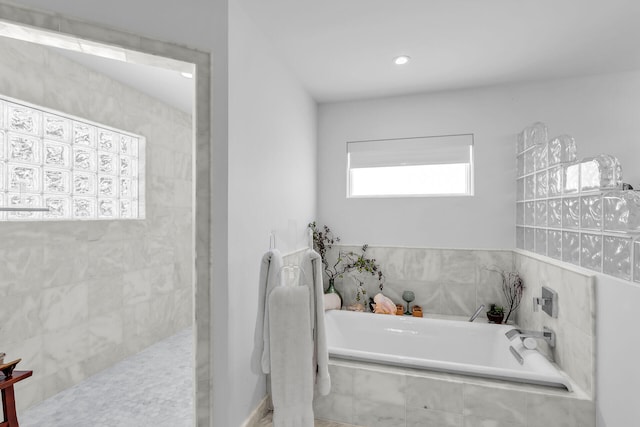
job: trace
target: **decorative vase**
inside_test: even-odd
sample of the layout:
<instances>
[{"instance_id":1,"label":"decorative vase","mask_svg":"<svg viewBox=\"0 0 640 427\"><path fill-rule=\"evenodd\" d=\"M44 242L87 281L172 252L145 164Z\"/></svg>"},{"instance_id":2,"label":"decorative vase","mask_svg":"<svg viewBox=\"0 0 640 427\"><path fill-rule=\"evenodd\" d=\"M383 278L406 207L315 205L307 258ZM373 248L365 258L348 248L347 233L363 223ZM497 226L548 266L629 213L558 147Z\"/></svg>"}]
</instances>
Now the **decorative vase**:
<instances>
[{"instance_id":1,"label":"decorative vase","mask_svg":"<svg viewBox=\"0 0 640 427\"><path fill-rule=\"evenodd\" d=\"M334 283L334 279L329 279L329 286L325 292L325 294L336 294L342 303L343 300L341 295L335 288Z\"/></svg>"},{"instance_id":2,"label":"decorative vase","mask_svg":"<svg viewBox=\"0 0 640 427\"><path fill-rule=\"evenodd\" d=\"M411 315L412 313L410 309L410 303L415 300L415 296L414 292L410 291L404 291L402 295L403 301L407 302L407 306L406 310L404 314L407 315Z\"/></svg>"}]
</instances>

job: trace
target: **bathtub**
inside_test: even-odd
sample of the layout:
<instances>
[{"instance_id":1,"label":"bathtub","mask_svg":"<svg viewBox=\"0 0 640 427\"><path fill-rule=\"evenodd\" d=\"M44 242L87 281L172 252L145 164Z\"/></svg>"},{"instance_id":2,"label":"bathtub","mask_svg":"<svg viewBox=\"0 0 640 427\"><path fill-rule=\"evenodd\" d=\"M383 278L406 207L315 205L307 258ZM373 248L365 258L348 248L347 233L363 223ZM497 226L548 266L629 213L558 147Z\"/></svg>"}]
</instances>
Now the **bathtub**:
<instances>
[{"instance_id":1,"label":"bathtub","mask_svg":"<svg viewBox=\"0 0 640 427\"><path fill-rule=\"evenodd\" d=\"M510 326L439 319L434 319L332 310L325 313L328 348L330 357L371 362L452 373L562 388L572 392L571 382L568 377L560 371L536 350L526 349L519 338L509 340L504 334L514 328Z\"/></svg>"}]
</instances>

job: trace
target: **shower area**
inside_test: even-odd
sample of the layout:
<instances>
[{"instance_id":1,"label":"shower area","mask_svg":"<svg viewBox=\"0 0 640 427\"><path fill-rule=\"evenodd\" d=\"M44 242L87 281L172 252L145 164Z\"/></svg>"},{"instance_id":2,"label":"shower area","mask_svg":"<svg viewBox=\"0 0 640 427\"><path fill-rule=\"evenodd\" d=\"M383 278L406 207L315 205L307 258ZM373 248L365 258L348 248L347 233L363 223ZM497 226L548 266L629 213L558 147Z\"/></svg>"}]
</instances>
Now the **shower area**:
<instances>
[{"instance_id":1,"label":"shower area","mask_svg":"<svg viewBox=\"0 0 640 427\"><path fill-rule=\"evenodd\" d=\"M184 425L191 425L193 416L194 222L194 116L194 65L156 56L151 67L144 54L70 37L58 38L0 21L0 200L1 208L42 208L47 211L0 211L0 351L7 353L5 361L22 358L16 370L33 370L34 375L16 386L16 404L21 425L110 425L117 420L105 405L110 402L148 422L163 414L162 406L173 400L183 408ZM179 378L180 396L165 400L152 397L150 389L166 390L161 380L173 371ZM182 99L170 99L166 92L185 94ZM181 425L166 419L153 425ZM95 418L101 407L110 418ZM133 397L127 399L126 391L137 390ZM77 418L82 411L92 419Z\"/></svg>"}]
</instances>

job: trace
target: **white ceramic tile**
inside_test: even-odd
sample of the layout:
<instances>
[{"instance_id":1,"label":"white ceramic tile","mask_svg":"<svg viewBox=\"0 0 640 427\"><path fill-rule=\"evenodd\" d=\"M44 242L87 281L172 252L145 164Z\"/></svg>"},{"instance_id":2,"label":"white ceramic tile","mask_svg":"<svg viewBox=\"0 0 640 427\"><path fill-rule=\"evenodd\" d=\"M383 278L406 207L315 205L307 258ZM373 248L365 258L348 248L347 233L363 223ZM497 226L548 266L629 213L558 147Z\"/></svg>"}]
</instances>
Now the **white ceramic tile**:
<instances>
[{"instance_id":1,"label":"white ceramic tile","mask_svg":"<svg viewBox=\"0 0 640 427\"><path fill-rule=\"evenodd\" d=\"M16 401L16 408L19 421L23 426L23 419L22 414L25 409L31 407L40 402L44 399L44 388L40 382L30 381L31 382L24 381L14 387L17 396L19 396Z\"/></svg>"},{"instance_id":2,"label":"white ceramic tile","mask_svg":"<svg viewBox=\"0 0 640 427\"><path fill-rule=\"evenodd\" d=\"M476 287L474 283L469 284L449 283L442 283L442 293L440 301L440 308L439 312L442 314L455 315L470 315L476 310Z\"/></svg>"},{"instance_id":3,"label":"white ceramic tile","mask_svg":"<svg viewBox=\"0 0 640 427\"><path fill-rule=\"evenodd\" d=\"M583 400L577 400L573 402L573 416L574 422L575 427L596 427L596 410L595 405L593 401Z\"/></svg>"},{"instance_id":4,"label":"white ceramic tile","mask_svg":"<svg viewBox=\"0 0 640 427\"><path fill-rule=\"evenodd\" d=\"M88 354L89 342L89 331L88 324L86 323L81 325L50 333L43 336L43 350L44 370L43 374L50 374L54 373L61 368L70 366L82 360Z\"/></svg>"},{"instance_id":5,"label":"white ceramic tile","mask_svg":"<svg viewBox=\"0 0 640 427\"><path fill-rule=\"evenodd\" d=\"M381 405L378 402L366 400L356 399L355 403L354 422L358 424L370 427L395 427L405 424L405 409L404 405L389 404Z\"/></svg>"},{"instance_id":6,"label":"white ceramic tile","mask_svg":"<svg viewBox=\"0 0 640 427\"><path fill-rule=\"evenodd\" d=\"M42 330L45 332L56 331L65 328L83 323L88 320L88 292L87 287L82 284L75 284L66 286L54 287L43 290L41 294L41 301L40 316L42 324Z\"/></svg>"},{"instance_id":7,"label":"white ceramic tile","mask_svg":"<svg viewBox=\"0 0 640 427\"><path fill-rule=\"evenodd\" d=\"M123 287L123 299L125 305L133 305L150 300L152 292L152 283L150 279L151 275L151 269L140 270L127 272L122 275Z\"/></svg>"},{"instance_id":8,"label":"white ceramic tile","mask_svg":"<svg viewBox=\"0 0 640 427\"><path fill-rule=\"evenodd\" d=\"M538 394L529 394L527 397L527 427L547 427L551 426L558 427L575 427L575 421L573 417L573 410L572 399L565 398L561 398L557 396L552 397Z\"/></svg>"},{"instance_id":9,"label":"white ceramic tile","mask_svg":"<svg viewBox=\"0 0 640 427\"><path fill-rule=\"evenodd\" d=\"M352 423L354 419L354 413L355 409L354 404L354 399L353 395L344 395L332 392L327 396L316 396L314 399L314 416L317 418L346 423Z\"/></svg>"},{"instance_id":10,"label":"white ceramic tile","mask_svg":"<svg viewBox=\"0 0 640 427\"><path fill-rule=\"evenodd\" d=\"M92 355L107 351L111 348L115 347L122 343L123 337L123 328L124 326L121 314L118 312L112 312L110 314L94 317L89 320L89 352Z\"/></svg>"},{"instance_id":11,"label":"white ceramic tile","mask_svg":"<svg viewBox=\"0 0 640 427\"><path fill-rule=\"evenodd\" d=\"M464 407L463 412L465 417L470 416L482 418L487 418L519 424L524 424L526 419L526 394L524 393L511 390L494 388L465 384L463 389L464 397Z\"/></svg>"},{"instance_id":12,"label":"white ceramic tile","mask_svg":"<svg viewBox=\"0 0 640 427\"><path fill-rule=\"evenodd\" d=\"M124 305L123 292L123 280L121 275L114 276L89 280L83 284L87 287L88 297L88 302L87 306L89 315L91 317L99 316L119 309Z\"/></svg>"},{"instance_id":13,"label":"white ceramic tile","mask_svg":"<svg viewBox=\"0 0 640 427\"><path fill-rule=\"evenodd\" d=\"M594 343L593 338L570 324L565 326L563 333L565 342L564 356L566 359L564 363L564 368L571 378L589 395L593 394L594 362Z\"/></svg>"},{"instance_id":14,"label":"white ceramic tile","mask_svg":"<svg viewBox=\"0 0 640 427\"><path fill-rule=\"evenodd\" d=\"M400 406L404 407L405 403L405 397L406 379L404 376L388 373L358 369L354 375L354 390L357 393L358 399L374 402Z\"/></svg>"},{"instance_id":15,"label":"white ceramic tile","mask_svg":"<svg viewBox=\"0 0 640 427\"><path fill-rule=\"evenodd\" d=\"M353 369L340 366L333 364L329 364L329 372L331 380L331 393L350 395L354 395L354 371Z\"/></svg>"},{"instance_id":16,"label":"white ceramic tile","mask_svg":"<svg viewBox=\"0 0 640 427\"><path fill-rule=\"evenodd\" d=\"M407 408L406 413L406 427L422 427L426 426L445 427L463 427L463 416L458 413L451 413L440 411L421 408Z\"/></svg>"},{"instance_id":17,"label":"white ceramic tile","mask_svg":"<svg viewBox=\"0 0 640 427\"><path fill-rule=\"evenodd\" d=\"M467 250L450 250L446 249L442 251L442 273L440 279L444 282L450 283L467 284L475 282L476 268L476 258L473 251Z\"/></svg>"},{"instance_id":18,"label":"white ceramic tile","mask_svg":"<svg viewBox=\"0 0 640 427\"><path fill-rule=\"evenodd\" d=\"M476 417L474 416L464 416L463 427L523 427L526 425L519 423L515 423L512 421L506 421L497 419Z\"/></svg>"},{"instance_id":19,"label":"white ceramic tile","mask_svg":"<svg viewBox=\"0 0 640 427\"><path fill-rule=\"evenodd\" d=\"M40 315L41 303L41 296L35 292L18 294L7 296L0 298L0 318L2 322L1 336L4 342L17 342L29 338L37 336L42 336L42 323Z\"/></svg>"},{"instance_id":20,"label":"white ceramic tile","mask_svg":"<svg viewBox=\"0 0 640 427\"><path fill-rule=\"evenodd\" d=\"M434 249L412 249L404 249L403 274L404 280L435 280L441 276L442 262L442 254L440 250Z\"/></svg>"},{"instance_id":21,"label":"white ceramic tile","mask_svg":"<svg viewBox=\"0 0 640 427\"><path fill-rule=\"evenodd\" d=\"M562 312L562 319L566 321L579 329L587 335L593 335L595 331L594 327L595 321L595 308L594 298L593 281L590 277L570 271L564 270L560 281L550 283L550 287L559 286L558 292L562 292L562 298L559 297L559 313Z\"/></svg>"},{"instance_id":22,"label":"white ceramic tile","mask_svg":"<svg viewBox=\"0 0 640 427\"><path fill-rule=\"evenodd\" d=\"M463 404L463 386L461 382L434 380L435 379L413 376L407 376L406 395L406 401L407 407L418 408L428 410L434 410L462 414Z\"/></svg>"}]
</instances>

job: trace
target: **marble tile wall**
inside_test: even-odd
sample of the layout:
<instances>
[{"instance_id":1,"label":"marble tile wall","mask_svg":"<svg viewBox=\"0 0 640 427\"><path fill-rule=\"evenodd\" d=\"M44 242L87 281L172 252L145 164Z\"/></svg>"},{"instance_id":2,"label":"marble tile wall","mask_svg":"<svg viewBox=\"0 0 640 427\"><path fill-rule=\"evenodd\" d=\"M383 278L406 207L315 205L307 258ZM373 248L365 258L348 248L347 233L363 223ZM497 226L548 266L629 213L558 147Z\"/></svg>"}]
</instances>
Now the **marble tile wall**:
<instances>
[{"instance_id":1,"label":"marble tile wall","mask_svg":"<svg viewBox=\"0 0 640 427\"><path fill-rule=\"evenodd\" d=\"M490 269L513 270L513 252L504 250L431 249L427 248L376 247L372 246L367 251L368 256L377 260L385 276L383 293L395 302L404 304L401 294L406 290L414 291L415 300L412 304L421 305L424 313L449 315L470 316L481 303L488 307L490 303L504 304L504 297L501 290L501 276ZM356 280L347 274L344 278L336 280L336 287L343 295L346 305L355 301ZM368 296L372 297L379 291L377 281L369 276L365 276ZM358 252L359 246L340 246L333 249ZM484 309L480 316L486 318Z\"/></svg>"},{"instance_id":2,"label":"marble tile wall","mask_svg":"<svg viewBox=\"0 0 640 427\"><path fill-rule=\"evenodd\" d=\"M544 342L539 340L539 350L556 363L590 396L595 395L595 342L596 338L595 317L595 280L592 272L538 255L519 251L514 253L516 270L520 273L526 286L521 306L517 314L517 323L524 329L539 331L546 326L557 334L557 343L555 348L550 348ZM541 297L541 286L547 286L558 292L558 317L554 319L541 310L536 312L533 308L533 297Z\"/></svg>"},{"instance_id":3,"label":"marble tile wall","mask_svg":"<svg viewBox=\"0 0 640 427\"><path fill-rule=\"evenodd\" d=\"M12 97L143 135L147 138L147 215L145 220L113 221L0 223L0 321L0 345L9 357L22 357L21 368L34 370L34 375L19 388L18 406L25 408L66 388L190 324L193 318L193 299L192 118L110 79L87 69L40 46L3 38L0 42L0 93Z\"/></svg>"},{"instance_id":4,"label":"marble tile wall","mask_svg":"<svg viewBox=\"0 0 640 427\"><path fill-rule=\"evenodd\" d=\"M366 253L377 260L386 277L383 292L396 303L404 303L401 295L404 290L412 290L416 297L414 304L421 305L426 314L470 316L481 303L488 307L490 303L506 304L501 288L501 277L490 269L516 270L522 275L525 288L521 306L512 320L524 329L541 331L545 325L557 333L557 346L552 349L543 341L539 341L539 348L550 360L558 364L588 395L593 396L595 391L595 303L593 274L586 270L523 251L478 250L381 247L370 247ZM540 297L542 285L548 285L559 293L559 310L558 319L552 318L542 311L533 312L533 297ZM356 281L347 274L343 279L336 281L336 287L348 305L355 301ZM370 277L366 277L367 293L371 296L378 292L377 281ZM357 246L341 246L333 249L358 251ZM483 310L479 318L486 318L486 310Z\"/></svg>"},{"instance_id":5,"label":"marble tile wall","mask_svg":"<svg viewBox=\"0 0 640 427\"><path fill-rule=\"evenodd\" d=\"M447 427L546 427L595 427L595 409L593 401L583 394L529 385L508 383L461 376L337 360L332 360L330 366L332 389L328 396L317 396L314 401L314 413L317 418L370 427L420 427L428 425Z\"/></svg>"}]
</instances>

